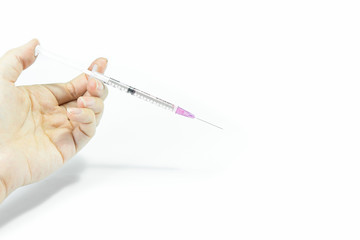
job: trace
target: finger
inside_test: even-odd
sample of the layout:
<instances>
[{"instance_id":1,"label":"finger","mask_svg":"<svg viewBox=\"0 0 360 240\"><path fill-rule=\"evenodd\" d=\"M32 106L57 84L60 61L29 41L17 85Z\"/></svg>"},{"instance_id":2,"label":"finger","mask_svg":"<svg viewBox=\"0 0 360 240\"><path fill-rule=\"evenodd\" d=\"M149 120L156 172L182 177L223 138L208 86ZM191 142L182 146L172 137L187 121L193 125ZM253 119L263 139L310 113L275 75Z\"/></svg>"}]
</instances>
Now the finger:
<instances>
[{"instance_id":1,"label":"finger","mask_svg":"<svg viewBox=\"0 0 360 240\"><path fill-rule=\"evenodd\" d=\"M96 69L94 69L98 72L103 74L105 71L107 67L108 60L105 58L102 57L97 59L89 66L88 70L92 71L95 65L96 65Z\"/></svg>"},{"instance_id":2,"label":"finger","mask_svg":"<svg viewBox=\"0 0 360 240\"><path fill-rule=\"evenodd\" d=\"M87 92L83 95L85 96L89 96L98 97L104 100L107 96L108 94L108 90L106 86L99 80L91 77L88 82L87 87Z\"/></svg>"},{"instance_id":3,"label":"finger","mask_svg":"<svg viewBox=\"0 0 360 240\"><path fill-rule=\"evenodd\" d=\"M78 107L83 108L87 108L92 109L95 114L97 126L99 124L104 108L104 103L102 99L97 97L79 97L77 103Z\"/></svg>"},{"instance_id":4,"label":"finger","mask_svg":"<svg viewBox=\"0 0 360 240\"><path fill-rule=\"evenodd\" d=\"M49 84L45 84L44 87L45 87L50 91L51 91L57 100L59 105L75 100L79 97L84 95L85 94L87 90L88 80L87 75L83 74L81 74L69 82L65 83ZM107 61L105 58L98 58L90 65L89 70L92 70L92 67L96 64L100 70L104 71L106 67Z\"/></svg>"},{"instance_id":5,"label":"finger","mask_svg":"<svg viewBox=\"0 0 360 240\"><path fill-rule=\"evenodd\" d=\"M68 117L75 127L72 132L76 146L76 149L79 150L94 136L96 129L96 121L94 112L90 109L84 108L69 108L67 109L68 113Z\"/></svg>"},{"instance_id":6,"label":"finger","mask_svg":"<svg viewBox=\"0 0 360 240\"><path fill-rule=\"evenodd\" d=\"M95 114L97 114L102 112L104 108L104 103L102 99L95 97L79 97L77 103L78 107L84 108L88 108L94 111Z\"/></svg>"},{"instance_id":7,"label":"finger","mask_svg":"<svg viewBox=\"0 0 360 240\"><path fill-rule=\"evenodd\" d=\"M96 119L97 125L99 124L102 117L104 106L104 102L102 99L94 97L79 97L76 102L75 100L62 105L60 106L64 107L65 111L68 108L77 108L75 107L85 108L85 107L90 109L94 111ZM95 98L95 105L92 104L92 100L88 100L90 101L88 102L87 98ZM83 98L85 102L84 104L83 102Z\"/></svg>"},{"instance_id":8,"label":"finger","mask_svg":"<svg viewBox=\"0 0 360 240\"><path fill-rule=\"evenodd\" d=\"M84 124L89 124L95 121L95 114L91 109L83 108L68 108L67 111L67 115L70 120L73 121ZM94 134L89 134L89 136L92 136Z\"/></svg>"},{"instance_id":9,"label":"finger","mask_svg":"<svg viewBox=\"0 0 360 240\"><path fill-rule=\"evenodd\" d=\"M99 97L104 100L107 96L108 95L108 91L107 87L103 84L103 82L99 80L92 77L89 77L88 79L87 92L83 95L86 96L90 96ZM104 58L103 60L106 61L106 65L100 66L100 67L96 64L95 63L92 67L92 70L103 74L105 72L107 65L108 60Z\"/></svg>"},{"instance_id":10,"label":"finger","mask_svg":"<svg viewBox=\"0 0 360 240\"><path fill-rule=\"evenodd\" d=\"M0 78L4 80L9 81L13 83L17 80L22 71L31 65L36 60L35 53L35 49L38 44L39 46L39 42L37 39L33 39L24 45L13 49L4 54L0 59Z\"/></svg>"}]
</instances>

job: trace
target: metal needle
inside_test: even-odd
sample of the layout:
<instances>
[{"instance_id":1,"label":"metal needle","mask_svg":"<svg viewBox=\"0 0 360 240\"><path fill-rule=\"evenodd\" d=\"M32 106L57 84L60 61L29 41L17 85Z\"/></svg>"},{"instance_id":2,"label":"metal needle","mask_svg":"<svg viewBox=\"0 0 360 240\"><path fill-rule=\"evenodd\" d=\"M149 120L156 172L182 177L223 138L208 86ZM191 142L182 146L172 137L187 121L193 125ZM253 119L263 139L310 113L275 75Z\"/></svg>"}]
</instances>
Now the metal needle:
<instances>
[{"instance_id":1,"label":"metal needle","mask_svg":"<svg viewBox=\"0 0 360 240\"><path fill-rule=\"evenodd\" d=\"M222 130L223 130L223 128L211 123L204 120L200 119L196 117L196 119L197 119L203 122L218 128Z\"/></svg>"}]
</instances>

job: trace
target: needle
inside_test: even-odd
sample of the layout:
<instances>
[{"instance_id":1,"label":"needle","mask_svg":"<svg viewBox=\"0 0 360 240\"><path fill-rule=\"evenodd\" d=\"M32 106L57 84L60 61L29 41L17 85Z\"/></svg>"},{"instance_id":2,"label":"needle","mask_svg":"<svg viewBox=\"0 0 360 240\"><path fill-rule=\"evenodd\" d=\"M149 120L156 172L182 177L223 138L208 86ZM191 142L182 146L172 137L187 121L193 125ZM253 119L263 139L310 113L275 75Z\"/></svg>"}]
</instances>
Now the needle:
<instances>
[{"instance_id":1,"label":"needle","mask_svg":"<svg viewBox=\"0 0 360 240\"><path fill-rule=\"evenodd\" d=\"M193 119L195 118L203 122L223 130L224 129L204 120L195 117L195 115L184 109L176 105L135 88L121 82L115 79L105 75L97 72L93 69L92 71L79 67L75 64L72 63L68 60L55 54L43 49L39 44L35 50L35 56L41 54L78 70L83 72L89 76L96 78L101 81L108 85L118 89L126 92L141 99L153 104L157 105L176 114L189 118Z\"/></svg>"},{"instance_id":2,"label":"needle","mask_svg":"<svg viewBox=\"0 0 360 240\"><path fill-rule=\"evenodd\" d=\"M223 130L223 128L211 123L196 117L196 119L197 119L203 122L218 128L222 130Z\"/></svg>"}]
</instances>

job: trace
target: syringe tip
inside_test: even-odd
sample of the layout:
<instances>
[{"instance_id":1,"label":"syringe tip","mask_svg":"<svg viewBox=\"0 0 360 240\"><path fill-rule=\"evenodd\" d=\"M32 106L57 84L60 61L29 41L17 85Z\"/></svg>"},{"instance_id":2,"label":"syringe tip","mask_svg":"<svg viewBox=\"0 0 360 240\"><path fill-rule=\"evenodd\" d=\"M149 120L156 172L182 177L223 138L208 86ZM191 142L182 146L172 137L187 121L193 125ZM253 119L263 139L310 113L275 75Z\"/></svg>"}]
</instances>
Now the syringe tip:
<instances>
[{"instance_id":1,"label":"syringe tip","mask_svg":"<svg viewBox=\"0 0 360 240\"><path fill-rule=\"evenodd\" d=\"M220 129L223 130L223 128L211 123L201 119L197 118L195 118L203 122L215 127Z\"/></svg>"}]
</instances>

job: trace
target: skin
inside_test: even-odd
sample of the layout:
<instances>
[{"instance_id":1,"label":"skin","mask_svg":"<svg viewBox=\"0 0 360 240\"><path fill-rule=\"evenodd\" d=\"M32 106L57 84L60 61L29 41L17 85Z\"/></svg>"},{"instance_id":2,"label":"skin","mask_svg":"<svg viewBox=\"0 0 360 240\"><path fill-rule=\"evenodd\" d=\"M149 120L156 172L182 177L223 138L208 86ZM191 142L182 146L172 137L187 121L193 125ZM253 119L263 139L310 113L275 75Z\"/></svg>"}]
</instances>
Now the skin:
<instances>
[{"instance_id":1,"label":"skin","mask_svg":"<svg viewBox=\"0 0 360 240\"><path fill-rule=\"evenodd\" d=\"M103 102L107 95L107 88L99 81L93 78L89 79L85 74L81 74L69 82L65 83L22 86L16 86L15 83L22 71L30 66L37 59L34 55L35 47L40 43L35 39L22 46L8 51L0 60L0 195L0 203L15 189L28 184L36 182L46 177L58 169L84 147L94 135L102 115L104 107ZM95 66L98 72L102 73L106 70L107 58L97 58L88 69L92 70Z\"/></svg>"}]
</instances>

